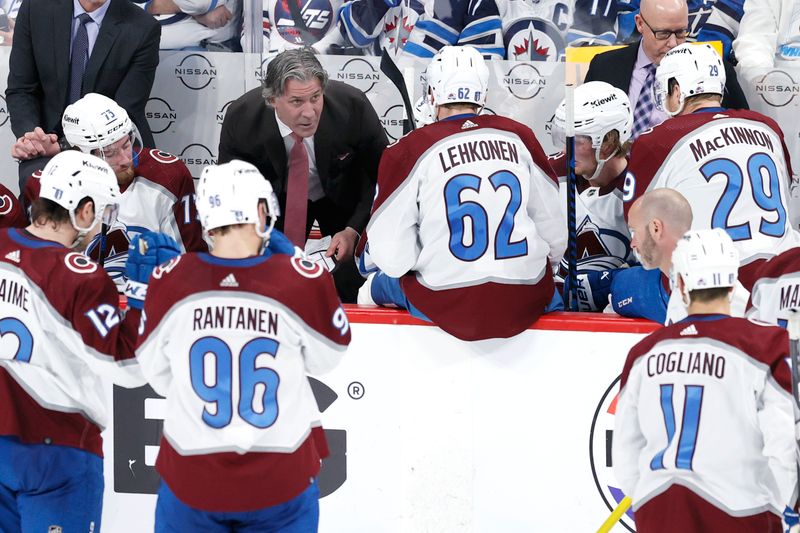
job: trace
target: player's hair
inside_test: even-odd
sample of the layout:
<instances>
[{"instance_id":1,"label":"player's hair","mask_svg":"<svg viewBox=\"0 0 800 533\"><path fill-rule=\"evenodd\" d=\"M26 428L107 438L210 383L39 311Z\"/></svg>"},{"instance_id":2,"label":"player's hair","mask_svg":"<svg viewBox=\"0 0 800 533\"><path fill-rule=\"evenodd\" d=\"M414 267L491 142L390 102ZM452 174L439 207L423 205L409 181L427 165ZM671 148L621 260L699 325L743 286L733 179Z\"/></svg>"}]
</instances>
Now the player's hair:
<instances>
[{"instance_id":1,"label":"player's hair","mask_svg":"<svg viewBox=\"0 0 800 533\"><path fill-rule=\"evenodd\" d=\"M476 112L482 108L479 105L466 102L460 103L449 103L443 104L437 107L443 107L447 109L457 109L465 107L468 107L475 110Z\"/></svg>"},{"instance_id":2,"label":"player's hair","mask_svg":"<svg viewBox=\"0 0 800 533\"><path fill-rule=\"evenodd\" d=\"M618 130L614 129L608 132L603 140L603 144L610 144L615 150L613 156L623 156L628 153L629 153L632 142L631 138L624 143L620 143L620 135Z\"/></svg>"},{"instance_id":3,"label":"player's hair","mask_svg":"<svg viewBox=\"0 0 800 533\"><path fill-rule=\"evenodd\" d=\"M328 75L315 55L313 49L309 47L287 50L277 55L269 62L266 75L262 83L262 95L269 106L270 100L283 95L286 82L291 79L307 82L315 78L319 80L323 91L326 86L328 79Z\"/></svg>"},{"instance_id":4,"label":"player's hair","mask_svg":"<svg viewBox=\"0 0 800 533\"><path fill-rule=\"evenodd\" d=\"M716 288L700 289L689 291L690 301L693 303L706 303L721 299L728 300L729 294L732 289L729 287L714 287Z\"/></svg>"},{"instance_id":5,"label":"player's hair","mask_svg":"<svg viewBox=\"0 0 800 533\"><path fill-rule=\"evenodd\" d=\"M55 202L48 199L39 197L34 200L31 207L31 219L35 226L43 226L49 223L56 227L62 224L71 222L70 214L68 210ZM77 205L76 212L83 208L87 202L92 201L92 197L86 196Z\"/></svg>"}]
</instances>

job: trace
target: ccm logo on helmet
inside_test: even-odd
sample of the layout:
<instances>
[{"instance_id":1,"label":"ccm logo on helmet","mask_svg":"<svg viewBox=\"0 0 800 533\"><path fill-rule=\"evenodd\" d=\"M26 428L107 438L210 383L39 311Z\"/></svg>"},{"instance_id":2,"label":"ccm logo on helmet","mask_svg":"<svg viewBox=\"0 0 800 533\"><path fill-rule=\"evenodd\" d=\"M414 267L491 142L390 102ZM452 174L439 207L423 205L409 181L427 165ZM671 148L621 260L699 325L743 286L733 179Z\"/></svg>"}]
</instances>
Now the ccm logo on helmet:
<instances>
[{"instance_id":1,"label":"ccm logo on helmet","mask_svg":"<svg viewBox=\"0 0 800 533\"><path fill-rule=\"evenodd\" d=\"M65 263L69 270L79 274L86 274L95 272L98 268L98 265L86 256L80 253L72 252L65 256Z\"/></svg>"}]
</instances>

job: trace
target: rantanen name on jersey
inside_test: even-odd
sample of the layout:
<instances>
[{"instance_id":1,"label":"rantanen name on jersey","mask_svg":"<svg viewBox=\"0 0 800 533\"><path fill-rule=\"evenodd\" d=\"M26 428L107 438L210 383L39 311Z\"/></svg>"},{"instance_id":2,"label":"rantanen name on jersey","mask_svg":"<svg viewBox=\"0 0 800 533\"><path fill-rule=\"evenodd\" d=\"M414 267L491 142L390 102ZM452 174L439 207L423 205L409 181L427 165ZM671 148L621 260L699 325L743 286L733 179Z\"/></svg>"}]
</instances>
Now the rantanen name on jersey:
<instances>
[{"instance_id":1,"label":"rantanen name on jersey","mask_svg":"<svg viewBox=\"0 0 800 533\"><path fill-rule=\"evenodd\" d=\"M193 309L193 331L208 329L226 329L249 330L270 335L277 335L278 321L278 313L256 308L239 306L207 306Z\"/></svg>"},{"instance_id":2,"label":"rantanen name on jersey","mask_svg":"<svg viewBox=\"0 0 800 533\"><path fill-rule=\"evenodd\" d=\"M675 352L652 354L647 357L647 373L650 378L660 374L667 373L698 374L703 374L720 379L725 378L725 368L726 362L724 357L708 352L682 352Z\"/></svg>"},{"instance_id":3,"label":"rantanen name on jersey","mask_svg":"<svg viewBox=\"0 0 800 533\"><path fill-rule=\"evenodd\" d=\"M465 142L449 147L438 154L443 171L446 172L457 166L477 161L494 160L499 159L519 164L518 148L516 144L510 141L498 140L479 140ZM445 159L445 153L449 161L449 167Z\"/></svg>"}]
</instances>

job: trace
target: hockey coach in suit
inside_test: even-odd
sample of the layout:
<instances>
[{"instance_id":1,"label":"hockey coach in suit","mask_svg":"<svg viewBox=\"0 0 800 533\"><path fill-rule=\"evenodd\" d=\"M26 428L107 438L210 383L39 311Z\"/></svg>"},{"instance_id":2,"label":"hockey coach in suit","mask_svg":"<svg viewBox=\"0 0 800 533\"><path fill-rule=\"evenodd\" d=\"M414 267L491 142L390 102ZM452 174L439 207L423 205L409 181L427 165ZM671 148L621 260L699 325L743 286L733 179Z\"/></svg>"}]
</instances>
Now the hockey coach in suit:
<instances>
[{"instance_id":1,"label":"hockey coach in suit","mask_svg":"<svg viewBox=\"0 0 800 533\"><path fill-rule=\"evenodd\" d=\"M159 59L160 26L154 18L127 0L25 0L21 5L15 27L6 96L12 131L18 139L40 127L43 134L54 134L63 141L61 122L64 109L88 93L99 93L112 99L125 109L137 127L145 146L154 147L153 138L145 116L145 104L149 97ZM20 165L20 179L24 180L35 170L43 167L47 160L37 158L56 154L37 151L31 144L27 147L18 141L12 150L12 155L19 160L32 160Z\"/></svg>"},{"instance_id":2,"label":"hockey coach in suit","mask_svg":"<svg viewBox=\"0 0 800 533\"><path fill-rule=\"evenodd\" d=\"M270 61L262 87L251 90L232 103L223 122L219 148L219 164L238 159L252 163L271 183L280 203L281 215L276 225L294 244L303 248L313 221L318 220L323 235L333 238L327 252L340 263L333 274L341 300L353 302L362 280L356 270L353 255L357 239L366 226L375 192L378 164L388 141L377 114L363 92L344 83L328 80L327 74L310 48L283 51Z\"/></svg>"},{"instance_id":3,"label":"hockey coach in suit","mask_svg":"<svg viewBox=\"0 0 800 533\"><path fill-rule=\"evenodd\" d=\"M641 33L641 40L624 47L596 55L591 62L584 81L604 81L628 93L634 115L633 138L649 128L657 125L666 120L667 114L655 108L655 103L646 92L651 91L656 68L665 54L674 47L685 42L688 35L688 8L685 0L641 0L640 11L635 17L637 30ZM727 81L721 107L737 109L749 109L745 96L737 80L734 69L728 62L724 61Z\"/></svg>"}]
</instances>

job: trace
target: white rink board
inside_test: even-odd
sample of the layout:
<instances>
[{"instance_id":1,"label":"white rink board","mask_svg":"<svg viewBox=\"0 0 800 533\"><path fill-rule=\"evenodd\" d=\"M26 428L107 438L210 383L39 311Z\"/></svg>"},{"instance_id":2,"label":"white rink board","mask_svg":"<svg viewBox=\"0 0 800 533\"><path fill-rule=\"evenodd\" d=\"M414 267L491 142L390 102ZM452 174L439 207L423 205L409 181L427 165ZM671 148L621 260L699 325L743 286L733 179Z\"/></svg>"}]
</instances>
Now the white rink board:
<instances>
[{"instance_id":1,"label":"white rink board","mask_svg":"<svg viewBox=\"0 0 800 533\"><path fill-rule=\"evenodd\" d=\"M529 330L510 340L463 343L430 326L353 324L353 343L339 368L320 378L338 397L322 415L325 428L346 431L346 482L321 501L321 532L578 532L595 531L610 513L595 483L589 457L591 426L601 398L620 373L627 351L643 334ZM152 531L155 495L114 493L112 428L105 436L107 477L103 530L115 533ZM601 456L597 474L603 486L614 485L603 451L609 418L600 416L595 447ZM626 531L619 524L614 531Z\"/></svg>"}]
</instances>

